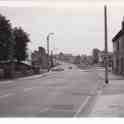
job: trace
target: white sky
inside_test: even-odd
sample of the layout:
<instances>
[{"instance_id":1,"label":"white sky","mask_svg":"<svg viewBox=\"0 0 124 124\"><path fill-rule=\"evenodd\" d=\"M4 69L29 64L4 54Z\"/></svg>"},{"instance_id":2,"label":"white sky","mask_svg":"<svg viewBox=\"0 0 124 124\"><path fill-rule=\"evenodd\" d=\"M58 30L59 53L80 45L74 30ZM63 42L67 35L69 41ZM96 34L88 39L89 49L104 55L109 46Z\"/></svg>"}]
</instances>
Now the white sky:
<instances>
[{"instance_id":1,"label":"white sky","mask_svg":"<svg viewBox=\"0 0 124 124\"><path fill-rule=\"evenodd\" d=\"M45 38L49 32L53 32L55 33L51 38L50 43L51 49L56 48L56 52L60 52L60 51L68 53L77 54L89 54L91 53L93 48L98 48L102 50L104 49L104 17L103 8L104 4L103 2L99 2L96 0L93 2L86 1L82 1L78 0L78 3L73 0L69 0L65 2L66 1L59 0L59 2L55 2L55 0L52 0L52 2L37 0L35 2L32 0L34 2L29 1L25 2L15 0L15 2L13 1L4 1L0 2L0 13L4 15L9 19L10 19L13 26L21 26L24 30L30 34L30 38L32 42L30 43L29 47L31 50L35 50L35 49L42 44L46 49L46 43ZM108 4L108 32L109 30L108 36L109 50L112 51L112 42L111 40L114 35L120 30L121 26L121 22L124 15L124 3L120 2L112 2L114 1L115 0L110 0L113 1Z\"/></svg>"}]
</instances>

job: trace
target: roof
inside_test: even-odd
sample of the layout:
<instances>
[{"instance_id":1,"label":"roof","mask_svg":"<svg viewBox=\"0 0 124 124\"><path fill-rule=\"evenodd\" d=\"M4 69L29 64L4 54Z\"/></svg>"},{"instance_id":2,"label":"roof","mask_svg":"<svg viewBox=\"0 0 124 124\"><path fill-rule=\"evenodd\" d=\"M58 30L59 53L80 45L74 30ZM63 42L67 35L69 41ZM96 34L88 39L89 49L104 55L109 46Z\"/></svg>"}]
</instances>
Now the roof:
<instances>
[{"instance_id":1,"label":"roof","mask_svg":"<svg viewBox=\"0 0 124 124\"><path fill-rule=\"evenodd\" d=\"M118 38L119 40L119 36L120 38L123 34L124 36L124 31L122 30L120 30L115 36L115 38L114 36L112 40L113 42L116 41Z\"/></svg>"}]
</instances>

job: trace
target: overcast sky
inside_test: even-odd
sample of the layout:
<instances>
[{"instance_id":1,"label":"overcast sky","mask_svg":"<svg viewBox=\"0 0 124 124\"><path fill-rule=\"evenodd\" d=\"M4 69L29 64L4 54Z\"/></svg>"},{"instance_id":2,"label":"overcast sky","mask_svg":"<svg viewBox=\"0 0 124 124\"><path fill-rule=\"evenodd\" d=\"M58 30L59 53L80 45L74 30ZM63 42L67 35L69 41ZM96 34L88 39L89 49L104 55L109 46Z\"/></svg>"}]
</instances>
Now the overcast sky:
<instances>
[{"instance_id":1,"label":"overcast sky","mask_svg":"<svg viewBox=\"0 0 124 124\"><path fill-rule=\"evenodd\" d=\"M41 0L33 2L20 2L19 3L15 1L15 2L1 2L0 5L0 13L6 16L11 22L13 26L21 26L24 30L30 34L31 43L29 45L29 49L32 50L38 49L36 48L41 45L45 47L46 49L46 37L49 32L53 32L55 33L51 38L50 43L51 49L55 49L57 53L61 51L66 53L79 54L91 54L93 48L98 48L102 50L104 49L104 13L103 7L104 3L94 0L94 2L84 1L79 2L81 1L76 2L73 0L69 0L65 2L60 0L59 1L61 2L55 2L55 0L52 0L52 2L42 1ZM114 35L120 30L121 26L121 22L123 18L124 14L124 3L120 2L119 2L115 4L108 5L108 36L109 50L112 51L112 42L111 40ZM110 0L113 1L115 0Z\"/></svg>"}]
</instances>

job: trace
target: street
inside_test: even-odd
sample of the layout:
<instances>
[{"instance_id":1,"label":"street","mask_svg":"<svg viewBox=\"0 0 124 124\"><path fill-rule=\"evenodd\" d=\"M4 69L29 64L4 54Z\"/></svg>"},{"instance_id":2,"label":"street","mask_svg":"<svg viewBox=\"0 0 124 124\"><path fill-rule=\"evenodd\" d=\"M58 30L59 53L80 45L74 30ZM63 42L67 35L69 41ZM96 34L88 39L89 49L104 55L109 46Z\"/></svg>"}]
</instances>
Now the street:
<instances>
[{"instance_id":1,"label":"street","mask_svg":"<svg viewBox=\"0 0 124 124\"><path fill-rule=\"evenodd\" d=\"M98 92L102 86L104 84L103 83L99 77L97 72L95 68L93 68L86 70L82 70L78 69L75 65L68 64L63 62L61 66L60 64L57 68L62 68L65 70L63 71L51 71L42 75L40 75L32 77L16 79L11 81L1 81L0 84L0 116L3 117L56 117L73 117L88 116L95 102ZM68 69L71 65L72 69Z\"/></svg>"}]
</instances>

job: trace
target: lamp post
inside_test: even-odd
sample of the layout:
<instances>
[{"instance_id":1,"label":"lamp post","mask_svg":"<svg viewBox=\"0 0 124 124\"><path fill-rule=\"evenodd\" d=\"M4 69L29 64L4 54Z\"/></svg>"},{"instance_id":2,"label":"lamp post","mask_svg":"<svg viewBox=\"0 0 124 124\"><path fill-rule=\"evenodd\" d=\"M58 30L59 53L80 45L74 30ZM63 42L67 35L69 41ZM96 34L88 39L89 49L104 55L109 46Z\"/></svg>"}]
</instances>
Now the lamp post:
<instances>
[{"instance_id":1,"label":"lamp post","mask_svg":"<svg viewBox=\"0 0 124 124\"><path fill-rule=\"evenodd\" d=\"M104 22L105 36L105 83L108 84L109 83L108 76L108 49L107 38L108 40L107 31L107 7L108 6L104 5Z\"/></svg>"},{"instance_id":2,"label":"lamp post","mask_svg":"<svg viewBox=\"0 0 124 124\"><path fill-rule=\"evenodd\" d=\"M48 72L50 70L49 57L50 46L49 48L50 45L49 44L50 36L55 34L53 33L49 33L46 38L47 38L47 54L48 54L47 58L47 62L48 66L47 64L48 68Z\"/></svg>"}]
</instances>

